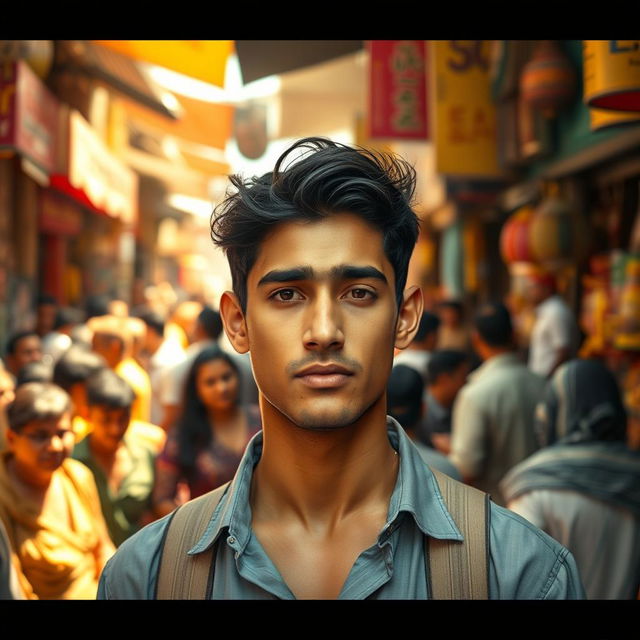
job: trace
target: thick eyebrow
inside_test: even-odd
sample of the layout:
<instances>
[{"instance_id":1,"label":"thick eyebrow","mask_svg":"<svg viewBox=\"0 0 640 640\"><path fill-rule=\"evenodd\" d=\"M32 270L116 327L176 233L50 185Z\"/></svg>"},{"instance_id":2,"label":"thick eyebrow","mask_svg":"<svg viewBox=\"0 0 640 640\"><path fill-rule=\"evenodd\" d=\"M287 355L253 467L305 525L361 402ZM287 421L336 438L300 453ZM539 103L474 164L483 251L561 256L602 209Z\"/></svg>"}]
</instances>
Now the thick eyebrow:
<instances>
[{"instance_id":1,"label":"thick eyebrow","mask_svg":"<svg viewBox=\"0 0 640 640\"><path fill-rule=\"evenodd\" d=\"M374 267L369 266L339 265L330 269L330 277L337 280L374 278L388 284L387 278L381 271ZM315 275L314 269L309 266L300 266L289 269L279 270L273 270L264 275L259 281L257 287L269 283L281 283L314 279Z\"/></svg>"}]
</instances>

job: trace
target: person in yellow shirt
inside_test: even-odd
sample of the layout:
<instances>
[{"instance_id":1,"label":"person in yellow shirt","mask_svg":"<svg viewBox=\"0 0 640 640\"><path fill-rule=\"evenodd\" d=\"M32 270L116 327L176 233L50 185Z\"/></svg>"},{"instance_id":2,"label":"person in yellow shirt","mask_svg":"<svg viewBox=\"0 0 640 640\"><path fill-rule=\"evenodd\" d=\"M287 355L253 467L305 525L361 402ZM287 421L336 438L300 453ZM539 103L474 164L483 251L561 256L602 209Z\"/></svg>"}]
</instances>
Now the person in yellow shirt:
<instances>
[{"instance_id":1,"label":"person in yellow shirt","mask_svg":"<svg viewBox=\"0 0 640 640\"><path fill-rule=\"evenodd\" d=\"M0 453L0 517L6 530L12 552L12 562L17 573L21 589L28 599L95 599L100 573L114 550L101 510L97 489L90 470L81 463L69 458L75 442L71 421L71 399L64 390L51 383L26 383L17 389L15 399L8 409L8 450Z\"/></svg>"},{"instance_id":2,"label":"person in yellow shirt","mask_svg":"<svg viewBox=\"0 0 640 640\"><path fill-rule=\"evenodd\" d=\"M147 422L150 418L151 402L151 386L148 374L143 370L133 357L133 339L129 324L129 319L110 315L91 318L88 324L93 333L92 346L93 350L105 358L109 367L128 382L134 390L136 397L132 409L132 418Z\"/></svg>"}]
</instances>

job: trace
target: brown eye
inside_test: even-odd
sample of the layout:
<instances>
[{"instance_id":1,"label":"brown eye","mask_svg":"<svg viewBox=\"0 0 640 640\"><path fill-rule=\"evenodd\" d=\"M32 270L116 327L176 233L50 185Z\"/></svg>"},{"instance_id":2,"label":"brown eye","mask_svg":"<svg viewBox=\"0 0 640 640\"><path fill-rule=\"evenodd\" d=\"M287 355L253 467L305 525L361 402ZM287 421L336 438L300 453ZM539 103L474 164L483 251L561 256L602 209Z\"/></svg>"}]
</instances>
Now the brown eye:
<instances>
[{"instance_id":1,"label":"brown eye","mask_svg":"<svg viewBox=\"0 0 640 640\"><path fill-rule=\"evenodd\" d=\"M357 288L350 291L352 299L365 300L372 300L376 298L376 294L369 290L361 288Z\"/></svg>"},{"instance_id":2,"label":"brown eye","mask_svg":"<svg viewBox=\"0 0 640 640\"><path fill-rule=\"evenodd\" d=\"M281 301L292 301L296 293L293 289L284 289L283 290L277 291L274 295L275 298Z\"/></svg>"}]
</instances>

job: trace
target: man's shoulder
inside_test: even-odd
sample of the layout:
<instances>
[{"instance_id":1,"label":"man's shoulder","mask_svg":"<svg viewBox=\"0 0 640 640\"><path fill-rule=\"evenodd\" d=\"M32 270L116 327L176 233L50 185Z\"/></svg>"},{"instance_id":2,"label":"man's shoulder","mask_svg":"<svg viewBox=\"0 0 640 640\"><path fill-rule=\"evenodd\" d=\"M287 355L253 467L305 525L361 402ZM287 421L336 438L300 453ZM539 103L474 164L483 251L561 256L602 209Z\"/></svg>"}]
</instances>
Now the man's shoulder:
<instances>
[{"instance_id":1,"label":"man's shoulder","mask_svg":"<svg viewBox=\"0 0 640 640\"><path fill-rule=\"evenodd\" d=\"M501 506L491 503L490 520L490 552L492 591L498 599L579 599L584 597L584 592L573 556L563 545L519 515Z\"/></svg>"},{"instance_id":2,"label":"man's shoulder","mask_svg":"<svg viewBox=\"0 0 640 640\"><path fill-rule=\"evenodd\" d=\"M122 543L115 554L107 563L101 575L98 593L98 599L152 599L154 594L163 542L172 514L168 515L147 525Z\"/></svg>"}]
</instances>

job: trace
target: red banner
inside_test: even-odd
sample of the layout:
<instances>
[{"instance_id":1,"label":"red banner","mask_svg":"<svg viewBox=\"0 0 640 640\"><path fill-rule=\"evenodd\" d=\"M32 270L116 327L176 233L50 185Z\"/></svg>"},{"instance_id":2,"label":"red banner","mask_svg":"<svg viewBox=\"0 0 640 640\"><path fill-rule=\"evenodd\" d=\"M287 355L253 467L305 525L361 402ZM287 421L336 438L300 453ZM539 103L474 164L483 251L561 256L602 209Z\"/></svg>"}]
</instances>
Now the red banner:
<instances>
[{"instance_id":1,"label":"red banner","mask_svg":"<svg viewBox=\"0 0 640 640\"><path fill-rule=\"evenodd\" d=\"M11 147L31 160L47 173L51 173L55 165L55 136L57 124L57 100L25 62L19 61L0 64L0 147Z\"/></svg>"},{"instance_id":2,"label":"red banner","mask_svg":"<svg viewBox=\"0 0 640 640\"><path fill-rule=\"evenodd\" d=\"M426 72L426 48L424 40L385 40L381 41L369 41L370 67L369 99L370 117L370 138L426 139L428 135Z\"/></svg>"}]
</instances>

